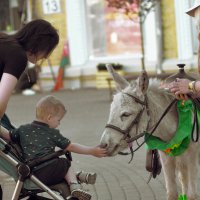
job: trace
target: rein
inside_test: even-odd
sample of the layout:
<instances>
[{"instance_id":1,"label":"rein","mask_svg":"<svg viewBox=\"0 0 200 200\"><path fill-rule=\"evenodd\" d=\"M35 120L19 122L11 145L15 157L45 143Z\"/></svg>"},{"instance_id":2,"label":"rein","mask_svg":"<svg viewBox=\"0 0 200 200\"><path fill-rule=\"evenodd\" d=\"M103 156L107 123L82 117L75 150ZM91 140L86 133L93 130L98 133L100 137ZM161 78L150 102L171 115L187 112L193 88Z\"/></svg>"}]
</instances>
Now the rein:
<instances>
[{"instance_id":1,"label":"rein","mask_svg":"<svg viewBox=\"0 0 200 200\"><path fill-rule=\"evenodd\" d=\"M192 99L193 103L195 104L194 109L194 120L192 130L191 137L193 142L198 142L199 140L199 126L197 112L197 108L199 108L200 110L200 99L198 98L194 99ZM196 137L194 134L194 130L196 126ZM188 95L189 97L191 96L189 95Z\"/></svg>"},{"instance_id":2,"label":"rein","mask_svg":"<svg viewBox=\"0 0 200 200\"><path fill-rule=\"evenodd\" d=\"M150 133L149 134L147 138L139 145L138 146L133 152L137 151L138 149L142 147L148 138L153 135L153 134L161 122L163 118L164 118L171 108L177 101L177 99L174 99L168 106L163 113L156 124L152 127L154 127ZM144 133L146 132L142 133L133 137L129 140L127 140L127 143L131 143L131 142L135 141L135 138L140 135L140 137L142 137L146 134Z\"/></svg>"},{"instance_id":3,"label":"rein","mask_svg":"<svg viewBox=\"0 0 200 200\"><path fill-rule=\"evenodd\" d=\"M153 134L161 122L162 120L169 111L173 105L177 102L177 99L174 99L167 107L161 116L158 121L153 127L154 127L150 133L149 135L153 135ZM136 140L135 138L137 138L137 139L143 136L138 137L138 136L143 134L144 137L145 133L140 133L142 134L136 135L136 136L131 138L128 140L127 141L128 143L132 142Z\"/></svg>"}]
</instances>

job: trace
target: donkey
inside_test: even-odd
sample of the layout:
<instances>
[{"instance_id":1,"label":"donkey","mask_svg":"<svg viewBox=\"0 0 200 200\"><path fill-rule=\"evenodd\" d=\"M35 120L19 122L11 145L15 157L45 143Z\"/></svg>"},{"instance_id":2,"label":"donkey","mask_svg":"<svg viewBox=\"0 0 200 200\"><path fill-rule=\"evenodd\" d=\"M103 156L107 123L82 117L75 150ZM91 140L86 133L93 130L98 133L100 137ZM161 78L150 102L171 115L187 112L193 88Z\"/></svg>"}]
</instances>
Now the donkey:
<instances>
[{"instance_id":1,"label":"donkey","mask_svg":"<svg viewBox=\"0 0 200 200\"><path fill-rule=\"evenodd\" d=\"M127 138L129 137L133 137L145 131L150 132L152 128L158 121L165 109L175 97L163 89L160 88L161 81L157 79L152 79L149 81L148 77L143 73L134 81L130 83L123 77L118 74L109 64L107 68L114 80L118 92L113 96L113 100L111 104L108 124L103 132L100 142L102 146L106 148L108 152L108 156L114 156L128 147ZM193 142L191 141L187 149L181 155L172 157L168 155L163 151L159 151L165 180L167 196L167 200L178 200L178 192L176 180L176 174L178 175L181 185L182 193L187 195L188 200L200 200L196 192L197 176L198 172L197 170L199 158L200 147L199 142ZM161 122L153 134L154 135L167 142L171 140L175 134L178 124L178 116L176 107L174 104Z\"/></svg>"}]
</instances>

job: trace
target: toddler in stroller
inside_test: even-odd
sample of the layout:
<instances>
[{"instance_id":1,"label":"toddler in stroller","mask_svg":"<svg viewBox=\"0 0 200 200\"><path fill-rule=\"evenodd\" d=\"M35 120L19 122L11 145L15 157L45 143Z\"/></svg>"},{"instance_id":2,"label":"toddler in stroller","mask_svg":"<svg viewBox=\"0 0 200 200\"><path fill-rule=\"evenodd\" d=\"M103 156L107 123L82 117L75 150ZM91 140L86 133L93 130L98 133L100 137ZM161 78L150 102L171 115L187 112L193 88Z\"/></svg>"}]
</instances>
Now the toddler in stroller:
<instances>
[{"instance_id":1,"label":"toddler in stroller","mask_svg":"<svg viewBox=\"0 0 200 200\"><path fill-rule=\"evenodd\" d=\"M68 152L72 152L96 156L97 157L101 157L106 156L106 151L98 147L90 147L78 144L72 143L66 138L62 136L56 128L66 112L64 105L56 98L52 96L46 96L39 101L36 107L36 120L30 124L25 125L15 129L11 129L8 135L6 129L1 128L1 136L8 141L12 141L19 144L22 149L22 157L25 162L21 162L20 157L18 161L13 159L13 155L5 154L10 151L8 145L5 141L1 139L0 155L5 161L9 161L9 167L4 165L3 171L11 175L18 181L13 195L13 199L19 199L23 196L21 190L23 192L22 185L25 189L28 182L32 182L36 188L30 188L33 189L39 188L47 192L55 199L63 199L47 187L48 185L55 189L58 183L64 181L65 185L65 193L67 189L66 185L68 185L68 194L63 196L71 199L87 200L91 199L91 195L87 192L83 190L80 183L84 182L94 184L96 177L96 173L88 173L82 172L75 174L72 169L70 159L58 158L61 154ZM11 174L8 169L10 167L15 170L15 174ZM55 147L59 147L63 149L55 153ZM25 191L30 193L30 189ZM59 193L62 190L58 189ZM27 193L24 195L28 196ZM19 174L17 177L16 174Z\"/></svg>"}]
</instances>

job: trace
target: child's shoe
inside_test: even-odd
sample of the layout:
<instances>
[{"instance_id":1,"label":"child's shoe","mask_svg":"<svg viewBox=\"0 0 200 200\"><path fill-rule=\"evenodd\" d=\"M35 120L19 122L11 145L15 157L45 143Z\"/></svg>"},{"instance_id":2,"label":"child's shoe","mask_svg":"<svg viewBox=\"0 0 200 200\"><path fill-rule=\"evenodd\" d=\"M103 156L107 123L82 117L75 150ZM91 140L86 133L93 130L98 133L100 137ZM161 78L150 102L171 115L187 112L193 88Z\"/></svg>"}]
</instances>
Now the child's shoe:
<instances>
[{"instance_id":1,"label":"child's shoe","mask_svg":"<svg viewBox=\"0 0 200 200\"><path fill-rule=\"evenodd\" d=\"M77 173L76 176L79 183L94 184L95 184L97 175L96 173L93 173L81 171Z\"/></svg>"},{"instance_id":2,"label":"child's shoe","mask_svg":"<svg viewBox=\"0 0 200 200\"><path fill-rule=\"evenodd\" d=\"M91 199L91 195L87 192L83 190L82 191L82 186L78 183L72 183L70 184L71 196L79 199L80 200L89 200Z\"/></svg>"}]
</instances>

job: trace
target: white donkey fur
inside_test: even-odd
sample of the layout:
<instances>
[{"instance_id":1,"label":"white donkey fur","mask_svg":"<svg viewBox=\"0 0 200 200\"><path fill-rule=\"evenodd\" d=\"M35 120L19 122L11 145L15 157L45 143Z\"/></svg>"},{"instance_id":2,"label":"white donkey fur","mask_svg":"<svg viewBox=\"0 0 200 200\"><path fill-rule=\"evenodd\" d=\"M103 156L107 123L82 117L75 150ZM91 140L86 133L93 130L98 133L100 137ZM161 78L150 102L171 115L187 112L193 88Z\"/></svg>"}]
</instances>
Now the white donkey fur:
<instances>
[{"instance_id":1,"label":"white donkey fur","mask_svg":"<svg viewBox=\"0 0 200 200\"><path fill-rule=\"evenodd\" d=\"M159 119L163 112L173 99L173 96L161 89L159 89L160 84L160 80L154 80L149 84L147 79L144 80L142 76L132 83L130 83L121 76L115 72L111 66L107 66L108 70L111 74L116 84L118 92L114 96L111 105L109 118L107 123L114 125L124 130L128 127L131 122L142 108L142 105L134 101L130 96L123 94L125 92L133 95L141 100L145 99L145 94L147 94L149 114L148 114L146 108L139 123L138 134L146 130L148 131L147 127L152 127ZM199 142L195 143L191 142L188 149L180 156L174 157L167 156L164 152L160 151L159 152L161 158L162 168L164 175L166 186L167 200L178 200L178 194L176 180L176 172L177 172L182 188L182 194L186 194L189 200L195 200L200 199L196 194L196 187L198 170L197 172L199 157L199 152L200 146ZM113 156L127 147L127 143L122 139L123 135L119 132L110 128L105 128L101 140L101 145L107 148L109 156ZM173 136L177 127L178 118L175 106L174 106L161 122L154 134L154 135L159 137L165 141L169 141ZM134 126L129 134L133 137L136 133L136 130Z\"/></svg>"}]
</instances>

